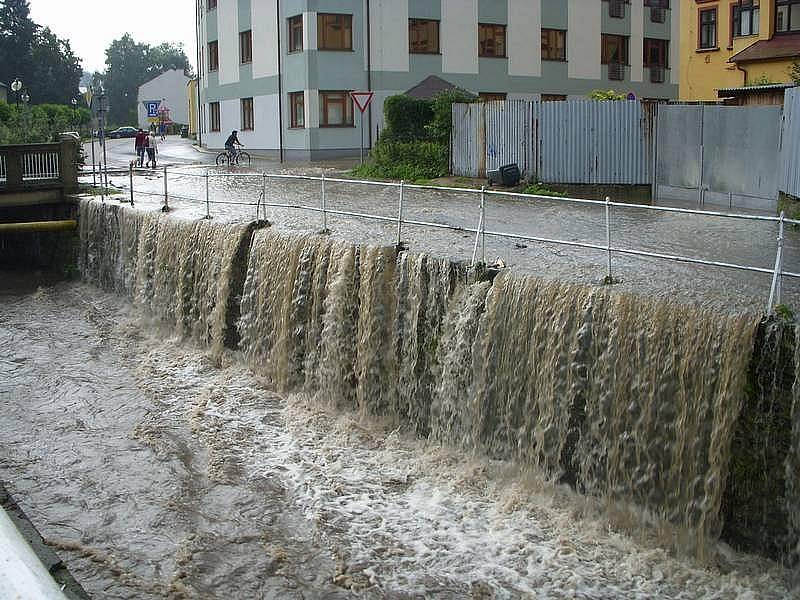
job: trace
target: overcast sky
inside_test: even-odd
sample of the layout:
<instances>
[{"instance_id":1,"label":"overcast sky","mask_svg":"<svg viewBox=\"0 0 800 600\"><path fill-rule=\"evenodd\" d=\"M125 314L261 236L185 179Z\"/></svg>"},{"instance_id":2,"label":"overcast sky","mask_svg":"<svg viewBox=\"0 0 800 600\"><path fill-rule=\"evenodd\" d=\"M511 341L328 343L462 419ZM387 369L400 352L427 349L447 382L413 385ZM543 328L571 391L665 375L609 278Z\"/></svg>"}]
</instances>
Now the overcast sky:
<instances>
[{"instance_id":1,"label":"overcast sky","mask_svg":"<svg viewBox=\"0 0 800 600\"><path fill-rule=\"evenodd\" d=\"M31 16L36 23L50 27L59 37L68 39L75 54L82 59L83 69L87 71L100 71L105 69L105 51L110 42L128 32L136 41L156 45L163 42L182 43L192 65L196 67L195 24L195 0L30 0Z\"/></svg>"}]
</instances>

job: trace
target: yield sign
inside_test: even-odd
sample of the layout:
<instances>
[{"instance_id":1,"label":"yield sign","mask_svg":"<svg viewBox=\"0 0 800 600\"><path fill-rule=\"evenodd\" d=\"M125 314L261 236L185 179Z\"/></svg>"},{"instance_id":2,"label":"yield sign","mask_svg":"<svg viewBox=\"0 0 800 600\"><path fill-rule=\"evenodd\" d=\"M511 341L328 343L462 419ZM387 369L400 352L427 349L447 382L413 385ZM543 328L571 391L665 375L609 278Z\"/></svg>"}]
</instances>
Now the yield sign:
<instances>
[{"instance_id":1,"label":"yield sign","mask_svg":"<svg viewBox=\"0 0 800 600\"><path fill-rule=\"evenodd\" d=\"M356 105L359 109L362 114L365 112L372 100L375 92L351 92L350 95Z\"/></svg>"}]
</instances>

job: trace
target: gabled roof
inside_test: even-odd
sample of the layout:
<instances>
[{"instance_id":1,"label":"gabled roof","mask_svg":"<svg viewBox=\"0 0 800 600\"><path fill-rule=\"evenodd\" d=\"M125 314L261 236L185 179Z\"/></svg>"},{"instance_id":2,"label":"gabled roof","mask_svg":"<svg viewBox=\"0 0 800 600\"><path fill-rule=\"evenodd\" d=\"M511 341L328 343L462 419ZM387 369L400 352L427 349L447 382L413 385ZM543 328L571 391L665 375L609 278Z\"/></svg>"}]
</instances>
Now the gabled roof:
<instances>
[{"instance_id":1,"label":"gabled roof","mask_svg":"<svg viewBox=\"0 0 800 600\"><path fill-rule=\"evenodd\" d=\"M800 34L796 34L784 35L775 35L772 39L766 40L759 40L730 58L728 62L733 63L787 58L800 57Z\"/></svg>"},{"instance_id":2,"label":"gabled roof","mask_svg":"<svg viewBox=\"0 0 800 600\"><path fill-rule=\"evenodd\" d=\"M419 99L431 99L439 93L443 91L453 90L457 90L474 97L471 93L435 75L431 75L410 89L405 92L405 94Z\"/></svg>"}]
</instances>

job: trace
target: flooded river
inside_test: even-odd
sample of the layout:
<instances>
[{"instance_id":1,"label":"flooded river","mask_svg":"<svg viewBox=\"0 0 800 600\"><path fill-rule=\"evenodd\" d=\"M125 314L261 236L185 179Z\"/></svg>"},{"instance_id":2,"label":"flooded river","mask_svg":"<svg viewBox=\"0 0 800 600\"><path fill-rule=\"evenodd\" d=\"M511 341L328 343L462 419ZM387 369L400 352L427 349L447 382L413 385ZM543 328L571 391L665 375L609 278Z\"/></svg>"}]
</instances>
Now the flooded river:
<instances>
[{"instance_id":1,"label":"flooded river","mask_svg":"<svg viewBox=\"0 0 800 600\"><path fill-rule=\"evenodd\" d=\"M209 353L151 322L135 304L86 284L49 282L42 278L0 272L0 405L0 478L92 598L786 598L792 594L788 572L770 561L737 553L718 543L706 565L665 551L653 534L642 528L633 536L611 525L599 507L564 488L543 482L535 471L519 472L513 465L409 437L377 420L326 407L299 394L280 397L249 371L235 352Z\"/></svg>"}]
</instances>

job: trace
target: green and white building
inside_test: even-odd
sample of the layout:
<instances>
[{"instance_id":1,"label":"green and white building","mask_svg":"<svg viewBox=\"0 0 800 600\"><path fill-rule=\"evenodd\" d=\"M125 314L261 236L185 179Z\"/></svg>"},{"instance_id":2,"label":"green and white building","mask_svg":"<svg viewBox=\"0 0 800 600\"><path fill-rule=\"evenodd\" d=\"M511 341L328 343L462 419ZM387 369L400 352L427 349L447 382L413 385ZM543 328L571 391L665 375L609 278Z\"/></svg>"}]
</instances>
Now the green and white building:
<instances>
[{"instance_id":1,"label":"green and white building","mask_svg":"<svg viewBox=\"0 0 800 600\"><path fill-rule=\"evenodd\" d=\"M557 100L583 98L594 89L612 89L644 99L676 99L678 94L679 2L667 0L198 0L198 37L201 138L205 147L219 149L232 130L239 129L242 142L250 149L294 159L319 159L357 154L360 146L359 116L348 96L349 91L375 91L374 103L364 116L367 144L382 127L382 104L387 97L409 90L432 75L485 98Z\"/></svg>"}]
</instances>

